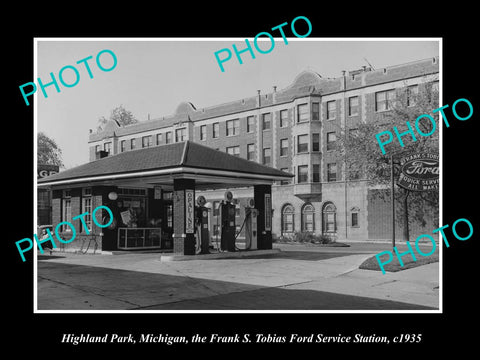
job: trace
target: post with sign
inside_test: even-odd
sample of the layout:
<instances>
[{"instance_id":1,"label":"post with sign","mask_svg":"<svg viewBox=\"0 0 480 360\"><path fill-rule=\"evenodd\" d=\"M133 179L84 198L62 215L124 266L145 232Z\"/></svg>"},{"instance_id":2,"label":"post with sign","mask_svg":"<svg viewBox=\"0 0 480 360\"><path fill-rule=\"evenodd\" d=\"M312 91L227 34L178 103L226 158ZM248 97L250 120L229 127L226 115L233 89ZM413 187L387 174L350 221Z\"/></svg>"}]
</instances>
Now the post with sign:
<instances>
[{"instance_id":1,"label":"post with sign","mask_svg":"<svg viewBox=\"0 0 480 360\"><path fill-rule=\"evenodd\" d=\"M195 181L190 179L174 179L173 208L174 219L173 220L173 226L174 232L173 237L175 254L190 255L195 255L195 190Z\"/></svg>"},{"instance_id":2,"label":"post with sign","mask_svg":"<svg viewBox=\"0 0 480 360\"><path fill-rule=\"evenodd\" d=\"M419 153L409 154L400 159L401 171L397 183L397 185L406 190L406 195L404 199L405 215L406 220L405 229L407 235L408 233L408 197L411 191L427 191L438 190L439 186L439 155L426 152L421 152ZM393 188L393 164L392 166L392 190Z\"/></svg>"}]
</instances>

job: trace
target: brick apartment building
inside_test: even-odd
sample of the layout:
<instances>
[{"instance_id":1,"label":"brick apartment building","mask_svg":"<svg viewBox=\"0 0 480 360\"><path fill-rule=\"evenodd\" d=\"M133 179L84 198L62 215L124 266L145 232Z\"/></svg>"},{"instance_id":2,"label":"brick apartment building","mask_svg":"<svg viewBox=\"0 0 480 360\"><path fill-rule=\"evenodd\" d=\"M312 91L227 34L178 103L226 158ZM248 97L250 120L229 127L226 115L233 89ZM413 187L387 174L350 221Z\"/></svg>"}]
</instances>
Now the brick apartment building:
<instances>
[{"instance_id":1,"label":"brick apartment building","mask_svg":"<svg viewBox=\"0 0 480 360\"><path fill-rule=\"evenodd\" d=\"M278 89L274 86L271 92L263 94L258 91L254 96L210 107L198 108L187 102L179 104L174 114L122 127L114 121L108 122L102 131L90 133L89 142L90 162L102 156L110 156L138 149L188 140L200 143L218 150L295 174L291 181L283 181L272 186L272 235L277 237L299 231L306 231L332 236L338 239L362 240L369 239L389 239L391 232L390 204L373 197L365 178L345 181L343 161L333 148L340 128L354 129L362 122L368 122L389 109L389 101L408 86L413 91L421 91L426 82L438 87L439 58L433 58L375 70L365 67L359 70L347 72L336 78L325 78L312 71L305 71L297 75L292 84L284 89ZM196 193L204 196L213 206L210 225L211 234L215 235L218 227L218 204L224 197L224 190L207 191ZM243 221L245 200L252 197L253 190L249 188L233 189L234 198L238 199L236 224L239 231ZM146 201L141 195L146 189L124 189L125 196L138 199L138 205ZM430 221L423 230L419 228L410 229L411 235L423 233L432 226ZM397 224L397 231L401 234L401 225Z\"/></svg>"}]
</instances>

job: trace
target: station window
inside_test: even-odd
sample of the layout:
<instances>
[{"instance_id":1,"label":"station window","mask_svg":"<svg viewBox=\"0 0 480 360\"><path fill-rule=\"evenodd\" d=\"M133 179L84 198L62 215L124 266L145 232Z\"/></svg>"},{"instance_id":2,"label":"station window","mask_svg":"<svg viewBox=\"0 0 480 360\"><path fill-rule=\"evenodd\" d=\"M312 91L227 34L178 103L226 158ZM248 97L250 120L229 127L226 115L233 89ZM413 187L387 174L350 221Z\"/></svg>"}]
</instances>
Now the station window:
<instances>
[{"instance_id":1,"label":"station window","mask_svg":"<svg viewBox=\"0 0 480 360\"><path fill-rule=\"evenodd\" d=\"M71 199L71 195L70 190L65 190L63 191L62 200L62 213L61 222L68 222L72 223L72 218ZM70 232L72 231L71 227L66 224L62 224L61 229L62 232Z\"/></svg>"},{"instance_id":2,"label":"station window","mask_svg":"<svg viewBox=\"0 0 480 360\"><path fill-rule=\"evenodd\" d=\"M201 125L200 128L200 140L206 140L206 125Z\"/></svg>"},{"instance_id":3,"label":"station window","mask_svg":"<svg viewBox=\"0 0 480 360\"><path fill-rule=\"evenodd\" d=\"M219 134L219 123L213 123L212 130L212 137L214 138L218 138Z\"/></svg>"},{"instance_id":4,"label":"station window","mask_svg":"<svg viewBox=\"0 0 480 360\"><path fill-rule=\"evenodd\" d=\"M162 133L160 133L156 135L156 144L159 145L161 144L162 140Z\"/></svg>"},{"instance_id":5,"label":"station window","mask_svg":"<svg viewBox=\"0 0 480 360\"><path fill-rule=\"evenodd\" d=\"M109 152L107 153L112 154L112 144L111 142L108 142L104 143L104 151Z\"/></svg>"},{"instance_id":6,"label":"station window","mask_svg":"<svg viewBox=\"0 0 480 360\"><path fill-rule=\"evenodd\" d=\"M81 212L83 213L87 213L84 217L84 222L86 226L86 229L84 226L82 221L82 231L84 232L91 231L92 229L92 219L91 215L92 211L92 196L91 188L83 188L82 191L82 208Z\"/></svg>"},{"instance_id":7,"label":"station window","mask_svg":"<svg viewBox=\"0 0 480 360\"><path fill-rule=\"evenodd\" d=\"M124 140L123 139L120 143L120 151L122 152L126 151L126 141Z\"/></svg>"},{"instance_id":8,"label":"station window","mask_svg":"<svg viewBox=\"0 0 480 360\"><path fill-rule=\"evenodd\" d=\"M132 139L130 140L130 144L131 146L130 145L131 150L135 149L136 145L136 139Z\"/></svg>"},{"instance_id":9,"label":"station window","mask_svg":"<svg viewBox=\"0 0 480 360\"><path fill-rule=\"evenodd\" d=\"M415 106L418 95L418 91L419 91L418 85L414 85L412 86L408 86L406 90L407 100L407 106Z\"/></svg>"}]
</instances>

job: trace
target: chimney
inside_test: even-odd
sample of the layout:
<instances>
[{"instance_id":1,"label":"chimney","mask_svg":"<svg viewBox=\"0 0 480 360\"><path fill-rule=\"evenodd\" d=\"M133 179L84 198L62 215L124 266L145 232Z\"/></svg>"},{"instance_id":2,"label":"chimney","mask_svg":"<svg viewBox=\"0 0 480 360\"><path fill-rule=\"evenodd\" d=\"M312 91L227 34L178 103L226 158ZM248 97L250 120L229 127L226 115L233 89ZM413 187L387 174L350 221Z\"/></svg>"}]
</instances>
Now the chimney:
<instances>
[{"instance_id":1,"label":"chimney","mask_svg":"<svg viewBox=\"0 0 480 360\"><path fill-rule=\"evenodd\" d=\"M257 90L257 101L256 103L257 107L261 107L261 90Z\"/></svg>"},{"instance_id":2,"label":"chimney","mask_svg":"<svg viewBox=\"0 0 480 360\"><path fill-rule=\"evenodd\" d=\"M277 86L273 86L273 90L272 99L273 104L277 103L276 102L276 96Z\"/></svg>"}]
</instances>

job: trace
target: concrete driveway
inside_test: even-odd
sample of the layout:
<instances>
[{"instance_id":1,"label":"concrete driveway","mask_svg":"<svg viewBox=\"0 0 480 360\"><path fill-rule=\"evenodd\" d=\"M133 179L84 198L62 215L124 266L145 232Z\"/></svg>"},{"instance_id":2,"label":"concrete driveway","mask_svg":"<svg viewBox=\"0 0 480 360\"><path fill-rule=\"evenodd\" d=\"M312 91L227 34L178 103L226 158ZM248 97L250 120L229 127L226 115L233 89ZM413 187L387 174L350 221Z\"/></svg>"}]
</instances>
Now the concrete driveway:
<instances>
[{"instance_id":1,"label":"concrete driveway","mask_svg":"<svg viewBox=\"0 0 480 360\"><path fill-rule=\"evenodd\" d=\"M379 271L359 270L358 266L367 258L378 252L371 247L325 248L283 245L281 253L265 255L255 255L245 258L178 261L162 262L159 253L111 255L83 255L67 254L63 257L43 257L38 259L38 310L240 310L436 310L439 305L439 264L435 263L384 275Z\"/></svg>"}]
</instances>

